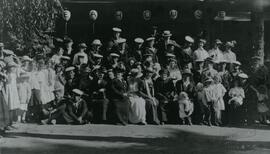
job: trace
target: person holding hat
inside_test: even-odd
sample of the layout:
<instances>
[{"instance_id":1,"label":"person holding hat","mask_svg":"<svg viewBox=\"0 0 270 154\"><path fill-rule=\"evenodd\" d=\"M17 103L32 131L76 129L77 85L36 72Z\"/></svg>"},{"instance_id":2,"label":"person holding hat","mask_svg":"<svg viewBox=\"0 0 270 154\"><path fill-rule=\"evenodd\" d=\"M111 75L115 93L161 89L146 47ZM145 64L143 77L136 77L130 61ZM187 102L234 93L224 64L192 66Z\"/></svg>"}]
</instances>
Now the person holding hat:
<instances>
[{"instance_id":1,"label":"person holding hat","mask_svg":"<svg viewBox=\"0 0 270 154\"><path fill-rule=\"evenodd\" d=\"M73 63L71 64L76 65L79 63L79 56L83 56L83 63L87 64L88 62L88 57L86 53L85 52L87 48L87 45L84 43L80 43L79 46L79 51L74 55L73 62Z\"/></svg>"},{"instance_id":2,"label":"person holding hat","mask_svg":"<svg viewBox=\"0 0 270 154\"><path fill-rule=\"evenodd\" d=\"M18 121L21 122L25 122L26 118L26 113L29 101L30 101L31 95L31 86L29 82L30 77L28 73L21 73L19 77L17 79L17 86L18 92L20 103L20 108L21 114L17 117L19 118Z\"/></svg>"},{"instance_id":3,"label":"person holding hat","mask_svg":"<svg viewBox=\"0 0 270 154\"><path fill-rule=\"evenodd\" d=\"M157 44L157 48L158 50L157 54L160 64L164 66L166 65L166 62L164 58L166 55L167 51L168 51L168 47L172 48L170 49L169 50L175 49L174 48L177 43L173 40L171 38L172 35L170 31L169 30L165 30L162 35L163 37L161 41ZM169 43L169 47L168 45Z\"/></svg>"},{"instance_id":4,"label":"person holding hat","mask_svg":"<svg viewBox=\"0 0 270 154\"><path fill-rule=\"evenodd\" d=\"M121 61L125 63L126 63L129 56L128 47L127 42L126 44L126 39L124 38L119 38L121 39L117 40L118 44L112 48L112 51L116 53L120 56L119 59Z\"/></svg>"},{"instance_id":5,"label":"person holding hat","mask_svg":"<svg viewBox=\"0 0 270 154\"><path fill-rule=\"evenodd\" d=\"M73 89L72 92L72 97L67 104L66 109L66 113L67 113L64 117L64 118L67 123L67 124L71 124L80 125L89 123L92 117L92 114L88 109L86 101L81 97L84 95L84 92L78 89Z\"/></svg>"},{"instance_id":6,"label":"person holding hat","mask_svg":"<svg viewBox=\"0 0 270 154\"><path fill-rule=\"evenodd\" d=\"M155 90L155 97L158 99L159 103L159 114L160 120L162 125L168 122L168 116L167 116L169 112L167 109L168 105L169 102L173 101L174 95L174 89L175 89L174 85L173 80L169 78L169 71L165 69L163 69L159 71L160 77L157 79L156 80L154 84Z\"/></svg>"},{"instance_id":7,"label":"person holding hat","mask_svg":"<svg viewBox=\"0 0 270 154\"><path fill-rule=\"evenodd\" d=\"M191 57L193 53L192 49L190 48L192 47L194 43L194 39L193 38L189 36L185 36L185 43L182 50L184 53Z\"/></svg>"},{"instance_id":8,"label":"person holding hat","mask_svg":"<svg viewBox=\"0 0 270 154\"><path fill-rule=\"evenodd\" d=\"M65 112L67 100L64 99L62 95L63 92L61 91L64 89L54 89L53 94L54 92L54 100L51 101L43 105L42 106L42 117L41 124L45 125L46 124L65 124L65 122L63 118L66 114L66 112Z\"/></svg>"},{"instance_id":9,"label":"person holding hat","mask_svg":"<svg viewBox=\"0 0 270 154\"><path fill-rule=\"evenodd\" d=\"M114 112L115 117L116 118L112 119L115 124L127 125L128 123L129 106L127 94L127 84L123 77L124 70L123 70L119 68L115 68L114 70L115 78L111 81L110 86L107 91L109 92L109 93L108 97L110 101L115 109Z\"/></svg>"},{"instance_id":10,"label":"person holding hat","mask_svg":"<svg viewBox=\"0 0 270 154\"><path fill-rule=\"evenodd\" d=\"M153 60L154 63L158 62L157 51L158 50L154 47L155 43L155 39L154 37L150 37L146 39L146 45L144 51L145 54L152 54Z\"/></svg>"},{"instance_id":11,"label":"person holding hat","mask_svg":"<svg viewBox=\"0 0 270 154\"><path fill-rule=\"evenodd\" d=\"M91 48L88 54L89 63L92 64L96 63L94 62L95 56L93 55L98 54L98 55L102 54L100 49L102 46L102 44L100 40L99 39L95 39L95 41L94 39L91 45Z\"/></svg>"},{"instance_id":12,"label":"person holding hat","mask_svg":"<svg viewBox=\"0 0 270 154\"><path fill-rule=\"evenodd\" d=\"M135 45L133 50L130 54L130 56L135 58L137 60L135 61L139 61L142 62L143 58L143 51L142 46L144 42L145 41L141 38L136 38L134 39Z\"/></svg>"},{"instance_id":13,"label":"person holding hat","mask_svg":"<svg viewBox=\"0 0 270 154\"><path fill-rule=\"evenodd\" d=\"M110 56L110 60L107 67L110 68L115 68L119 65L119 61L120 55L116 53L111 53Z\"/></svg>"},{"instance_id":14,"label":"person holding hat","mask_svg":"<svg viewBox=\"0 0 270 154\"><path fill-rule=\"evenodd\" d=\"M208 52L204 49L204 45L206 44L206 40L202 39L200 39L198 43L198 49L194 51L193 55L193 59L195 60L198 59L202 59L204 60L209 57L209 56Z\"/></svg>"},{"instance_id":15,"label":"person holding hat","mask_svg":"<svg viewBox=\"0 0 270 154\"><path fill-rule=\"evenodd\" d=\"M117 45L119 43L117 42L121 37L121 35L122 29L121 29L117 27L113 27L112 29L113 35L111 39L109 41L107 45L107 49L110 49L108 50L112 49L112 47Z\"/></svg>"},{"instance_id":16,"label":"person holding hat","mask_svg":"<svg viewBox=\"0 0 270 154\"><path fill-rule=\"evenodd\" d=\"M222 43L220 39L216 39L214 43L214 47L210 50L208 52L209 56L213 58L215 60L213 61L218 61L218 62L222 60L223 58L224 60L223 53L220 49L220 47L222 44Z\"/></svg>"}]
</instances>

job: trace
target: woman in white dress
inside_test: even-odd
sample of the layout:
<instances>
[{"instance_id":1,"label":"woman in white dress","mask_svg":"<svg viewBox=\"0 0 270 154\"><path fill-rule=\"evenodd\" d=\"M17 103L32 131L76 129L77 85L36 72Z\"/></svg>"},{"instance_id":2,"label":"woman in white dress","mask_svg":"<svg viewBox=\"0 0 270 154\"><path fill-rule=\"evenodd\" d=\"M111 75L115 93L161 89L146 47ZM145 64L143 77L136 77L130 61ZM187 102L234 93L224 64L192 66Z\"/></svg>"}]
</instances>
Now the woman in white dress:
<instances>
[{"instance_id":1,"label":"woman in white dress","mask_svg":"<svg viewBox=\"0 0 270 154\"><path fill-rule=\"evenodd\" d=\"M7 103L11 112L11 116L13 121L17 120L18 117L17 116L16 111L20 108L20 104L19 97L17 89L17 69L15 69L19 66L14 62L9 62L7 66L8 69L7 76L6 90L7 96Z\"/></svg>"},{"instance_id":2,"label":"woman in white dress","mask_svg":"<svg viewBox=\"0 0 270 154\"><path fill-rule=\"evenodd\" d=\"M137 69L132 69L131 72L132 72L132 76L128 81L128 97L130 102L129 121L131 123L136 124L140 124L145 125L146 123L146 110L145 106L146 104L145 100L141 97L140 96L139 88L139 84L143 82L138 78L135 77L138 75L139 70Z\"/></svg>"}]
</instances>

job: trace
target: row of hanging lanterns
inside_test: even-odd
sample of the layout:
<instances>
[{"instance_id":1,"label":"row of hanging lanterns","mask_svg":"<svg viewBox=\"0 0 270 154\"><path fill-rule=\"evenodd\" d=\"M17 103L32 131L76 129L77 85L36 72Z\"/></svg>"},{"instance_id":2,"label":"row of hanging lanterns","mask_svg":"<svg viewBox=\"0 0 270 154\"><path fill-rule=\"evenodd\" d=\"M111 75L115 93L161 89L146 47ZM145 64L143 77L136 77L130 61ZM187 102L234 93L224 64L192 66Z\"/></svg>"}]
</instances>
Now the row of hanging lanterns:
<instances>
[{"instance_id":1,"label":"row of hanging lanterns","mask_svg":"<svg viewBox=\"0 0 270 154\"><path fill-rule=\"evenodd\" d=\"M144 10L142 14L145 21L147 21L151 20L152 14L153 13L149 10ZM176 20L178 17L178 11L174 9L173 9L169 11L169 18L172 20ZM89 15L90 20L94 21L97 20L98 16L98 12L95 10L90 10ZM119 10L115 12L114 16L117 21L121 21L123 18L123 12ZM64 9L63 18L65 21L69 21L71 17L71 12L69 10L65 10ZM200 9L194 11L194 15L195 19L202 19L203 13ZM219 14L224 15L225 12L223 11L219 11L223 13L224 14L218 13Z\"/></svg>"}]
</instances>

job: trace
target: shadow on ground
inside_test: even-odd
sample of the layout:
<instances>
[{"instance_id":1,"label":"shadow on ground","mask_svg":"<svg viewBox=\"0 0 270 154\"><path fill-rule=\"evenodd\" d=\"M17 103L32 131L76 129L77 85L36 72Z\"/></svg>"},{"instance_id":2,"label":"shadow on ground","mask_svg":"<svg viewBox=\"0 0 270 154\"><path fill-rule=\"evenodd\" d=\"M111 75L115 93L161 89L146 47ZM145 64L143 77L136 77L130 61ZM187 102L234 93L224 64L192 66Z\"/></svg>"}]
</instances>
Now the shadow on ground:
<instances>
[{"instance_id":1,"label":"shadow on ground","mask_svg":"<svg viewBox=\"0 0 270 154\"><path fill-rule=\"evenodd\" d=\"M270 147L270 142L258 142L256 141L250 142L230 141L226 136L211 136L174 129L168 128L172 134L170 137L155 138L143 137L127 137L111 136L107 137L93 136L83 136L69 135L49 134L27 133L17 133L13 132L8 134L6 137L8 139L31 138L31 145L29 147L17 146L16 145L7 147L0 148L0 154L62 154L60 153L69 154L89 154L91 153L96 154L100 153L111 154L117 153L118 154L125 154L129 153L136 154L171 154L180 153L197 154L201 153L205 154L246 153L269 153Z\"/></svg>"}]
</instances>

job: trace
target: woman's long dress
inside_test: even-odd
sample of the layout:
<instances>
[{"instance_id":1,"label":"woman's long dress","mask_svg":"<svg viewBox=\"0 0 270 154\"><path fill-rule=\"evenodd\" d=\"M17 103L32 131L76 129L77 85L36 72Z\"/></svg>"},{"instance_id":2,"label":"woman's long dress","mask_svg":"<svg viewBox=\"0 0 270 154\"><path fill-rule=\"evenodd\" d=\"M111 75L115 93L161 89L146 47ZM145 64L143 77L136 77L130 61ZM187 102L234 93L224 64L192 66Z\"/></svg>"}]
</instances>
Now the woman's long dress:
<instances>
[{"instance_id":1,"label":"woman's long dress","mask_svg":"<svg viewBox=\"0 0 270 154\"><path fill-rule=\"evenodd\" d=\"M8 74L8 80L6 85L7 101L10 111L11 110L19 109L20 108L20 104L18 92L17 87L17 74L15 73L12 73Z\"/></svg>"},{"instance_id":2,"label":"woman's long dress","mask_svg":"<svg viewBox=\"0 0 270 154\"><path fill-rule=\"evenodd\" d=\"M134 78L135 79L130 79L128 83L129 94L128 95L130 103L129 118L129 122L136 124L137 123L146 123L146 110L145 106L146 104L144 99L138 95L139 88L138 87L138 81Z\"/></svg>"},{"instance_id":3,"label":"woman's long dress","mask_svg":"<svg viewBox=\"0 0 270 154\"><path fill-rule=\"evenodd\" d=\"M49 74L47 70L41 70L43 71L39 71L40 87L40 91L42 104L45 104L53 100L54 98L52 90L49 83Z\"/></svg>"},{"instance_id":4,"label":"woman's long dress","mask_svg":"<svg viewBox=\"0 0 270 154\"><path fill-rule=\"evenodd\" d=\"M4 82L2 81L0 81L0 129L2 129L9 125L10 123L9 108L6 101L5 97Z\"/></svg>"}]
</instances>

